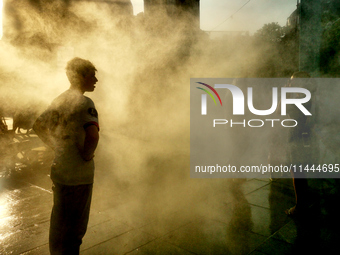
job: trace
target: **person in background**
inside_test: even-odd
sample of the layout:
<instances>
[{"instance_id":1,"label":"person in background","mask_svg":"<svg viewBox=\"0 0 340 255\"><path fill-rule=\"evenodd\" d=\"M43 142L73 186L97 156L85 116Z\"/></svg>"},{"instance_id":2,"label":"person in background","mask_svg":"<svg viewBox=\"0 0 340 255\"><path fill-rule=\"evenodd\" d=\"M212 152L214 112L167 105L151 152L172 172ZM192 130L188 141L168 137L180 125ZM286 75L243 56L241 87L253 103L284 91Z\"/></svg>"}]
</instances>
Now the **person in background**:
<instances>
[{"instance_id":1,"label":"person in background","mask_svg":"<svg viewBox=\"0 0 340 255\"><path fill-rule=\"evenodd\" d=\"M66 69L66 73L70 83L70 88L53 100L51 104L38 118L33 125L33 129L43 142L49 146L54 150L55 157L51 169L51 175L53 195L53 206L51 216L49 238L50 254L69 254L67 255L79 254L80 247L83 237L86 233L90 209L94 176L94 153L98 143L99 135L98 113L92 100L84 95L85 92L93 92L97 81L95 74L96 68L90 61L79 58L74 58L67 63Z\"/></svg>"},{"instance_id":2,"label":"person in background","mask_svg":"<svg viewBox=\"0 0 340 255\"><path fill-rule=\"evenodd\" d=\"M313 125L311 118L305 115L294 105L287 105L287 112L291 118L298 122L297 126L289 129L288 138L288 157L291 163L297 167L301 165L304 167L312 158L312 145L311 133ZM295 206L286 210L285 213L290 216L296 216L305 212L308 208L310 200L308 181L304 172L305 171L298 171L294 172L292 171L293 182L295 194L296 202ZM300 87L308 89L312 95L312 99L303 105L310 113L314 101L313 94L315 91L315 86L311 81L309 73L302 71L300 71L293 74L287 86L292 87ZM305 95L297 93L292 93L290 98L298 98ZM298 79L303 78L305 79Z\"/></svg>"}]
</instances>

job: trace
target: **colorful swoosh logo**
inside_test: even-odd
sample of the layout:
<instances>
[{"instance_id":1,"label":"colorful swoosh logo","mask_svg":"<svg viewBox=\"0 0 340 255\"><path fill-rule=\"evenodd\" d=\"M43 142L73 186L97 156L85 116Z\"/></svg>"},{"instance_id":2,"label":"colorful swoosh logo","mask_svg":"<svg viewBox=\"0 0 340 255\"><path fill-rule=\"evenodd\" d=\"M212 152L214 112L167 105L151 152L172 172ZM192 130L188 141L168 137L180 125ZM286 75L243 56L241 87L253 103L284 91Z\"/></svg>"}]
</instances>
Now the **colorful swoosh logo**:
<instances>
[{"instance_id":1,"label":"colorful swoosh logo","mask_svg":"<svg viewBox=\"0 0 340 255\"><path fill-rule=\"evenodd\" d=\"M220 97L216 90L214 88L207 84L200 82L196 82L207 87L215 93L215 94L218 98L220 102L220 103L222 107L222 102ZM216 106L216 102L212 94L207 90L203 88L197 87L197 88L202 90L204 91L211 96L211 97L215 103Z\"/></svg>"}]
</instances>

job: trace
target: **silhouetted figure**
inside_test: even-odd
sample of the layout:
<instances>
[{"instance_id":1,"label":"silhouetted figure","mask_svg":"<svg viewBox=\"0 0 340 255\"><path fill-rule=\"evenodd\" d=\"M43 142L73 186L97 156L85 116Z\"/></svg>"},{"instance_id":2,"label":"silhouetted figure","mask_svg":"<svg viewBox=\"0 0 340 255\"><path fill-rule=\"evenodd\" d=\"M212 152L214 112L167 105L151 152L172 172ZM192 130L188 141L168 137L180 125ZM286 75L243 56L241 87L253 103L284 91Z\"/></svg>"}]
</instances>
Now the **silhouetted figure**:
<instances>
[{"instance_id":1,"label":"silhouetted figure","mask_svg":"<svg viewBox=\"0 0 340 255\"><path fill-rule=\"evenodd\" d=\"M300 166L304 169L311 159L311 152L312 148L311 143L311 134L312 124L311 120L294 105L287 105L287 112L291 118L298 122L297 126L289 129L288 140L288 152L291 163L296 166L297 172L292 171L293 181L296 199L296 205L293 207L285 211L287 215L296 215L301 213L308 208L309 198L308 183L305 172L304 170L300 171ZM288 85L290 87L303 87L309 90L313 94L315 89L313 85L310 81L310 75L306 72L299 71L293 74ZM310 113L313 101L313 97L303 105ZM291 98L298 98L302 94L292 93ZM298 79L303 78L305 79Z\"/></svg>"},{"instance_id":2,"label":"silhouetted figure","mask_svg":"<svg viewBox=\"0 0 340 255\"><path fill-rule=\"evenodd\" d=\"M51 217L49 243L51 254L79 254L79 249L86 231L89 217L90 208L94 175L94 152L97 146L99 135L98 115L93 101L82 94L94 91L96 81L98 81L95 76L96 69L90 61L78 58L75 58L67 63L66 73L71 85L69 89L57 97L48 108L35 122L33 128L37 135L49 146L55 151L55 157L51 169L51 178L53 182L53 205Z\"/></svg>"},{"instance_id":3,"label":"silhouetted figure","mask_svg":"<svg viewBox=\"0 0 340 255\"><path fill-rule=\"evenodd\" d=\"M7 127L4 117L1 116L1 112L0 114L0 134L3 134L7 132Z\"/></svg>"},{"instance_id":4,"label":"silhouetted figure","mask_svg":"<svg viewBox=\"0 0 340 255\"><path fill-rule=\"evenodd\" d=\"M17 130L20 135L21 132L22 134L21 129L25 129L26 130L26 134L29 134L30 130L31 130L36 119L39 115L38 112L39 106L34 104L28 104L26 108L21 108L16 110L13 116L13 132L15 133Z\"/></svg>"}]
</instances>

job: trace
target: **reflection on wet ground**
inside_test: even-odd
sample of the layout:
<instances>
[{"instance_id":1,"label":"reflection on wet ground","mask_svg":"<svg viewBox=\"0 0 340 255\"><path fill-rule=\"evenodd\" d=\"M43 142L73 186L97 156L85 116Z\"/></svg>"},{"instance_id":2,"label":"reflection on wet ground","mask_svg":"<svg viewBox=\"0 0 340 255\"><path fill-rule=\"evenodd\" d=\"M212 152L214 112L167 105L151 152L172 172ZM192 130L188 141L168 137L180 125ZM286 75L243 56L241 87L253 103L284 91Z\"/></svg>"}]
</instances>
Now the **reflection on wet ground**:
<instances>
[{"instance_id":1,"label":"reflection on wet ground","mask_svg":"<svg viewBox=\"0 0 340 255\"><path fill-rule=\"evenodd\" d=\"M81 247L81 254L235 254L305 254L321 252L325 254L336 254L339 237L339 224L337 204L339 200L337 180L310 180L313 205L307 215L294 219L285 215L284 210L294 205L294 194L291 179L276 179L272 181L265 179L211 180L193 180L192 186L183 188L179 179L171 184L182 194L183 200L179 201L178 194L174 197L166 192L167 188L160 176L146 181L144 190L119 183L110 174L102 175L100 168L96 180L90 220L88 230ZM0 180L0 254L48 254L48 233L50 212L52 204L51 182L48 175L49 171L47 164L36 164L34 168L22 166L12 171L10 175L3 175ZM206 192L199 191L195 201L184 200L189 191L194 189L198 182L206 187ZM156 170L165 161L152 159L148 164ZM165 162L171 167L176 167L175 163ZM181 160L178 156L177 161Z\"/></svg>"}]
</instances>

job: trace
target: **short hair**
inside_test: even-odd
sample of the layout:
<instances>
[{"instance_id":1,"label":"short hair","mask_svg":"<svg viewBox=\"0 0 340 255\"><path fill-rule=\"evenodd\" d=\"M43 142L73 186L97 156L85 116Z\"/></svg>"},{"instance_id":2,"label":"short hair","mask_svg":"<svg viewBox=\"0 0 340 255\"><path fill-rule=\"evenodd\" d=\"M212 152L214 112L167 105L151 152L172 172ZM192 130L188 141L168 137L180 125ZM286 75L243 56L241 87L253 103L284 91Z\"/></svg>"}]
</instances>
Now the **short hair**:
<instances>
[{"instance_id":1,"label":"short hair","mask_svg":"<svg viewBox=\"0 0 340 255\"><path fill-rule=\"evenodd\" d=\"M78 57L76 57L69 61L68 62L66 68L66 74L71 84L72 85L76 85L79 75L83 76L83 77L89 72L92 70L94 71L98 71L97 70L93 64L88 60L83 59Z\"/></svg>"}]
</instances>

